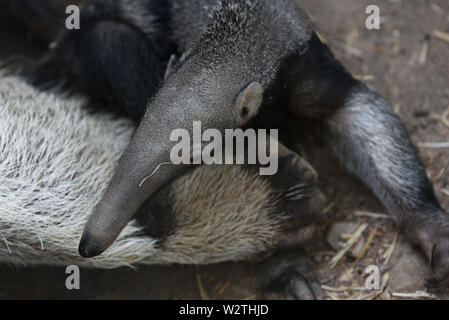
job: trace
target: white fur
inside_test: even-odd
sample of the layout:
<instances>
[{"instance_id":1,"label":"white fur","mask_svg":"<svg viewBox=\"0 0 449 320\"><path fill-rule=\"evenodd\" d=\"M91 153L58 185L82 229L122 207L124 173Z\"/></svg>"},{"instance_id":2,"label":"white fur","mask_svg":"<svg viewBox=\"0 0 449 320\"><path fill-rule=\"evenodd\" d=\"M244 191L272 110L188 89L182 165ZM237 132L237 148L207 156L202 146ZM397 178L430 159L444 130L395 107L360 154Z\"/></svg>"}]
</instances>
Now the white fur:
<instances>
[{"instance_id":1,"label":"white fur","mask_svg":"<svg viewBox=\"0 0 449 320\"><path fill-rule=\"evenodd\" d=\"M107 254L91 260L82 259L78 254L77 247L86 219L107 185L116 163L127 144L134 129L131 122L101 113L93 115L88 109L82 107L84 99L76 98L65 100L52 94L40 93L15 77L0 76L0 260L20 264L64 264L75 263L86 266L100 266L105 268L134 263L154 253L153 242L150 238L121 240L111 247ZM134 227L127 227L122 234L122 238L137 229Z\"/></svg>"},{"instance_id":2,"label":"white fur","mask_svg":"<svg viewBox=\"0 0 449 320\"><path fill-rule=\"evenodd\" d=\"M103 254L93 259L83 259L78 254L77 247L84 225L94 206L104 192L115 166L135 129L131 122L106 113L96 112L84 107L85 101L80 98L64 99L54 94L38 92L18 77L0 75L0 261L21 265L45 264L91 266L105 268L111 268L139 263L150 264L179 263L211 263L229 260L240 260L274 247L282 217L280 212L273 217L277 203L270 196L268 183L256 174L252 174L238 166L201 167L176 181L167 191L177 199L174 207L177 223L176 231L167 237L162 246L157 246L156 241L148 237L129 236L140 229L132 223L125 228L116 242Z\"/></svg>"}]
</instances>

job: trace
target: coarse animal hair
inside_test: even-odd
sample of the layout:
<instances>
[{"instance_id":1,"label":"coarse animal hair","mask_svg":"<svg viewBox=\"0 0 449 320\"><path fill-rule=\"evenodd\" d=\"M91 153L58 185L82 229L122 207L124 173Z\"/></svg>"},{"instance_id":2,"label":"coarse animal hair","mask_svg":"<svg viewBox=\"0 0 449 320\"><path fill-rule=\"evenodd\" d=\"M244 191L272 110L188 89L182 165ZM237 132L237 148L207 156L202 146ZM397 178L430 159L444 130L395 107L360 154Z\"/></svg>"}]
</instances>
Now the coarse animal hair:
<instances>
[{"instance_id":1,"label":"coarse animal hair","mask_svg":"<svg viewBox=\"0 0 449 320\"><path fill-rule=\"evenodd\" d=\"M56 94L37 91L18 77L2 74L0 76L0 151L0 261L20 265L35 265L42 264L61 265L76 264L80 266L111 268L136 264L164 264L175 263L198 264L244 259L276 247L282 224L286 218L279 209L279 197L274 195L268 180L241 166L202 166L179 178L168 187L161 190L159 194L168 194L171 199L175 199L173 206L177 226L161 243L142 232L142 227L135 220L125 228L116 242L101 256L91 259L84 259L79 256L77 248L84 224L107 186L117 162L133 134L134 126L131 121L103 111L92 112L82 97L63 98Z\"/></svg>"}]
</instances>

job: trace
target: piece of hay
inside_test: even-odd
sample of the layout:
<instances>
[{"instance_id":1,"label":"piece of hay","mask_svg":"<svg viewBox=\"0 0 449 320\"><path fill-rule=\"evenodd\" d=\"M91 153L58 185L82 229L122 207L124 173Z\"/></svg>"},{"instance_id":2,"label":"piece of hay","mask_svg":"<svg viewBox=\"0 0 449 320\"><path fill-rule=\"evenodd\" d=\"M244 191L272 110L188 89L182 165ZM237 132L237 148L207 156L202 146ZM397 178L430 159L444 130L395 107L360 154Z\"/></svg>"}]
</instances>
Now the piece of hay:
<instances>
[{"instance_id":1,"label":"piece of hay","mask_svg":"<svg viewBox=\"0 0 449 320\"><path fill-rule=\"evenodd\" d=\"M400 114L402 107L402 102L400 102L395 104L394 103L393 109L396 114Z\"/></svg>"},{"instance_id":2,"label":"piece of hay","mask_svg":"<svg viewBox=\"0 0 449 320\"><path fill-rule=\"evenodd\" d=\"M431 113L431 117L439 121L445 126L448 128L449 128L449 106L444 113L442 114L444 115L440 115L433 113Z\"/></svg>"},{"instance_id":3,"label":"piece of hay","mask_svg":"<svg viewBox=\"0 0 449 320\"><path fill-rule=\"evenodd\" d=\"M201 276L200 274L196 274L196 278L197 284L201 297L202 300L210 300L210 297L207 292L202 282Z\"/></svg>"},{"instance_id":4,"label":"piece of hay","mask_svg":"<svg viewBox=\"0 0 449 320\"><path fill-rule=\"evenodd\" d=\"M354 57L362 58L363 56L363 51L359 49L349 45L346 43L341 42L337 40L336 40L334 41L333 42L333 46L334 45L338 48L344 50L347 55L356 56Z\"/></svg>"},{"instance_id":5,"label":"piece of hay","mask_svg":"<svg viewBox=\"0 0 449 320\"><path fill-rule=\"evenodd\" d=\"M355 291L364 291L368 290L364 287L352 287L354 286L347 287L343 287L337 288L324 285L321 286L321 287L324 291L337 292Z\"/></svg>"},{"instance_id":6,"label":"piece of hay","mask_svg":"<svg viewBox=\"0 0 449 320\"><path fill-rule=\"evenodd\" d=\"M384 260L384 264L387 265L389 262L393 254L400 236L400 234L401 233L397 232L394 239L392 243L386 251L383 256Z\"/></svg>"},{"instance_id":7,"label":"piece of hay","mask_svg":"<svg viewBox=\"0 0 449 320\"><path fill-rule=\"evenodd\" d=\"M371 81L375 79L376 78L372 75L355 75L354 78L361 81Z\"/></svg>"},{"instance_id":8,"label":"piece of hay","mask_svg":"<svg viewBox=\"0 0 449 320\"><path fill-rule=\"evenodd\" d=\"M449 33L448 33L438 30L434 29L436 30L433 30L433 36L440 40L447 42L449 45Z\"/></svg>"},{"instance_id":9,"label":"piece of hay","mask_svg":"<svg viewBox=\"0 0 449 320\"><path fill-rule=\"evenodd\" d=\"M356 259L352 265L350 269L352 271L357 263L363 259L370 246L371 243L377 231L377 230L376 226L370 233L367 240L364 245L359 255Z\"/></svg>"},{"instance_id":10,"label":"piece of hay","mask_svg":"<svg viewBox=\"0 0 449 320\"><path fill-rule=\"evenodd\" d=\"M435 143L425 142L420 142L416 145L418 145L418 147L434 149L438 149L449 148L449 142L439 142Z\"/></svg>"},{"instance_id":11,"label":"piece of hay","mask_svg":"<svg viewBox=\"0 0 449 320\"><path fill-rule=\"evenodd\" d=\"M361 211L357 211L354 213L356 216L365 217L375 218L382 219L393 219L393 217L389 215L380 213L374 213Z\"/></svg>"},{"instance_id":12,"label":"piece of hay","mask_svg":"<svg viewBox=\"0 0 449 320\"><path fill-rule=\"evenodd\" d=\"M428 53L429 47L429 43L426 41L425 41L421 49L421 51L419 57L418 62L420 66L424 66L426 64L427 60Z\"/></svg>"},{"instance_id":13,"label":"piece of hay","mask_svg":"<svg viewBox=\"0 0 449 320\"><path fill-rule=\"evenodd\" d=\"M417 291L414 293L407 293L393 292L392 295L393 297L404 298L419 299L426 298L433 299L437 299L437 297L436 296L423 291Z\"/></svg>"},{"instance_id":14,"label":"piece of hay","mask_svg":"<svg viewBox=\"0 0 449 320\"><path fill-rule=\"evenodd\" d=\"M225 283L219 288L217 295L222 295L229 287L231 283L229 281Z\"/></svg>"},{"instance_id":15,"label":"piece of hay","mask_svg":"<svg viewBox=\"0 0 449 320\"><path fill-rule=\"evenodd\" d=\"M329 269L333 269L340 261L345 255L355 244L359 239L362 234L366 229L369 225L365 223L360 226L353 235L353 237L347 241L347 242L343 248L332 258L329 264Z\"/></svg>"}]
</instances>

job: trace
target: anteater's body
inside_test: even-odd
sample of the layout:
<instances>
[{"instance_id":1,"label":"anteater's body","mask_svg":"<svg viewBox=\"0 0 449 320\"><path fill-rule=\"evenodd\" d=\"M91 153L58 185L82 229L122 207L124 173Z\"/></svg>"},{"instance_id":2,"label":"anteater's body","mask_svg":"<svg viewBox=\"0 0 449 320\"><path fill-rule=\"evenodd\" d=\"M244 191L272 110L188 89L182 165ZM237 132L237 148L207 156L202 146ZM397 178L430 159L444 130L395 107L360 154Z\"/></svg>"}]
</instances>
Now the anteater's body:
<instances>
[{"instance_id":1,"label":"anteater's body","mask_svg":"<svg viewBox=\"0 0 449 320\"><path fill-rule=\"evenodd\" d=\"M107 186L118 160L128 144L135 129L133 122L106 111L92 112L92 107L81 97L62 98L60 94L39 92L19 77L0 74L0 150L0 176L2 180L0 191L0 262L19 266L42 265L76 265L85 267L112 268L145 264L207 264L228 261L254 260L308 240L312 236L314 216L319 213L321 195L315 186L316 174L302 159L284 148L280 150L280 172L273 177L261 177L256 168L245 166L200 166L158 191L147 204L140 209L132 223L123 230L120 237L104 254L92 259L86 259L79 256L77 248L85 222Z\"/></svg>"},{"instance_id":2,"label":"anteater's body","mask_svg":"<svg viewBox=\"0 0 449 320\"><path fill-rule=\"evenodd\" d=\"M253 258L289 244L288 232L295 232L297 242L308 239L313 218L308 213L318 213L319 204L308 200L320 195L314 184L316 180L315 173L302 164L300 158L288 151L281 155L280 172L276 177L264 178L253 168L242 166L203 166L196 168L155 194L154 199L139 211L134 222L123 231L119 239L105 254L91 260L78 256L77 247L83 226L94 206L104 191L118 161L136 128L131 121L105 112L93 113L83 97L63 98L58 95L39 92L17 77L0 75L1 112L0 127L0 174L3 182L0 191L0 232L2 239L0 249L0 260L20 265L41 264L64 265L75 263L79 265L109 268L135 264L206 264L227 261L237 261Z\"/></svg>"},{"instance_id":3,"label":"anteater's body","mask_svg":"<svg viewBox=\"0 0 449 320\"><path fill-rule=\"evenodd\" d=\"M385 100L349 74L315 33L305 14L288 0L229 0L215 1L97 0L87 2L82 11L81 30L64 32L57 40L55 47L31 74L32 82L42 87L51 87L64 82L68 88L85 93L94 100L122 107L140 124L118 165L108 187L87 223L79 248L82 256L89 257L98 255L111 245L129 221L143 210L156 205L160 189L189 170L188 166L170 166L160 170L143 186L139 183L162 163L169 161L170 133L177 128L190 129L193 121L202 121L203 128L268 127L288 130L285 118L293 122L300 117L317 120L336 154L345 166L364 181L380 199L409 237L421 247L435 268L436 279L444 284L449 267L449 219L438 203L415 150L403 126ZM171 217L148 214L148 229L159 234L161 249L168 237L164 227L172 221ZM288 266L272 273L279 279L290 279L294 273ZM288 179L283 179L281 185L289 186ZM255 199L247 197L247 204ZM286 172L295 167L288 165Z\"/></svg>"}]
</instances>

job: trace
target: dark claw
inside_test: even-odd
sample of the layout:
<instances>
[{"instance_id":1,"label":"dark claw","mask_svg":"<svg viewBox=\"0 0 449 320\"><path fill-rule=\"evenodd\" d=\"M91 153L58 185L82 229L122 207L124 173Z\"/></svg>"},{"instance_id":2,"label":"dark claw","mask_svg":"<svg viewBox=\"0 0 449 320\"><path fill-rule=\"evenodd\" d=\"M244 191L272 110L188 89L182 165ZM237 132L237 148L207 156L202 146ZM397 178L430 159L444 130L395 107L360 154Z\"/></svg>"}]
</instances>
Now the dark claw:
<instances>
[{"instance_id":1,"label":"dark claw","mask_svg":"<svg viewBox=\"0 0 449 320\"><path fill-rule=\"evenodd\" d=\"M324 300L324 295L319 280L315 273L312 262L302 249L294 249L287 252L281 252L263 262L263 268L265 273L264 294L265 298L271 300L275 299L280 300Z\"/></svg>"},{"instance_id":2,"label":"dark claw","mask_svg":"<svg viewBox=\"0 0 449 320\"><path fill-rule=\"evenodd\" d=\"M427 258L431 268L432 268L432 274L431 278L426 280L425 284L427 288L437 289L449 287L449 215L442 210L433 214L432 219L431 219L425 223L421 222L410 223L406 229L406 234L413 242L418 244Z\"/></svg>"}]
</instances>

